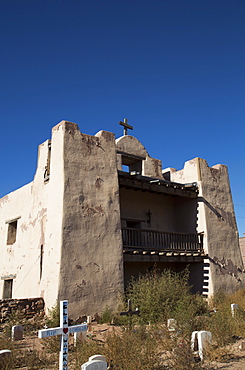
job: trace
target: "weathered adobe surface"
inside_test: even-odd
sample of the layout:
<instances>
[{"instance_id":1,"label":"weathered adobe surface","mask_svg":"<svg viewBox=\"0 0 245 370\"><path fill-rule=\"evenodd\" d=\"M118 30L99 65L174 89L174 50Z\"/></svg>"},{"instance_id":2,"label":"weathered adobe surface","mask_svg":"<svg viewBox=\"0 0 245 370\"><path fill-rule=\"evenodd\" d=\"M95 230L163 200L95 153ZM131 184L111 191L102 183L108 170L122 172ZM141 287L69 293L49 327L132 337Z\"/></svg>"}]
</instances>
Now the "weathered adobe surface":
<instances>
[{"instance_id":1,"label":"weathered adobe surface","mask_svg":"<svg viewBox=\"0 0 245 370\"><path fill-rule=\"evenodd\" d=\"M10 315L14 312L19 312L23 314L27 318L31 318L38 314L43 313L44 315L44 301L43 299L38 297L39 298L19 299L4 299L0 300L0 323L4 323Z\"/></svg>"}]
</instances>

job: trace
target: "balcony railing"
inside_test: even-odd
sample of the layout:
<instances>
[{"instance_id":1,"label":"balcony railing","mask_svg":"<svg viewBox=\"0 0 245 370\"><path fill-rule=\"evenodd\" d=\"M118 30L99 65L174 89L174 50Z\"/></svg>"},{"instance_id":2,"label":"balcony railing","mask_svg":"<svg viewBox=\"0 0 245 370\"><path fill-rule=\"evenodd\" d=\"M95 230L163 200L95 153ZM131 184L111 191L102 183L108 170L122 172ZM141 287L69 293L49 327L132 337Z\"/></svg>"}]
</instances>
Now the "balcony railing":
<instances>
[{"instance_id":1,"label":"balcony railing","mask_svg":"<svg viewBox=\"0 0 245 370\"><path fill-rule=\"evenodd\" d=\"M153 231L140 229L122 228L123 246L125 247L134 248L139 250L141 249L148 250L177 251L190 251L190 252L203 250L203 238L202 234L192 233L179 233L167 232Z\"/></svg>"}]
</instances>

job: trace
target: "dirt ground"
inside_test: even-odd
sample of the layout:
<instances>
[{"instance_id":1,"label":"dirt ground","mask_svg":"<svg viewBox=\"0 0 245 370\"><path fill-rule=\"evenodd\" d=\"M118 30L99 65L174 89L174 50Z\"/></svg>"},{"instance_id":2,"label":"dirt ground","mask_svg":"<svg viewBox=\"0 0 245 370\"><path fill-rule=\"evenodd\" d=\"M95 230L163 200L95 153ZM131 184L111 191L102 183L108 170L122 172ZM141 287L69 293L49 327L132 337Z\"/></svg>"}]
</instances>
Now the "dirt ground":
<instances>
[{"instance_id":1,"label":"dirt ground","mask_svg":"<svg viewBox=\"0 0 245 370\"><path fill-rule=\"evenodd\" d=\"M225 355L221 362L213 361L211 364L207 362L207 369L214 370L218 369L231 370L245 370L245 339L239 339L233 344L228 346L224 349ZM35 336L27 336L22 340L15 343L19 350L23 350L32 352L34 350L41 352L43 349L41 341ZM98 340L103 340L105 334L111 330L115 330L115 327L112 327L105 324L101 324L99 325L93 326L93 332ZM58 354L57 356L57 361L53 358L54 362L52 366L44 367L42 369L50 370L58 368ZM21 370L28 370L28 367L17 367ZM244 343L244 349L242 349L242 343ZM56 355L52 354L52 358Z\"/></svg>"},{"instance_id":2,"label":"dirt ground","mask_svg":"<svg viewBox=\"0 0 245 370\"><path fill-rule=\"evenodd\" d=\"M241 349L242 343L243 342L245 343L244 339L240 339L233 344L226 347L227 353L224 360L221 362L212 362L214 369L224 369L231 370L229 369L236 370L245 370L245 350Z\"/></svg>"}]
</instances>

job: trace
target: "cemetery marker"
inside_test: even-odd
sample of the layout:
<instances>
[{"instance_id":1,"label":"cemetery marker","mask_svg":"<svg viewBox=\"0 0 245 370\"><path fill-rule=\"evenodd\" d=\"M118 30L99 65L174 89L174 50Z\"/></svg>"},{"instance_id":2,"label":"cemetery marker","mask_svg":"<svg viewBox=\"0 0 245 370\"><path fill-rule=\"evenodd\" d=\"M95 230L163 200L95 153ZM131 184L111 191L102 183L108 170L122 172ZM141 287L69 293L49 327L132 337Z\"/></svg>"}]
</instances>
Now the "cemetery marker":
<instances>
[{"instance_id":1,"label":"cemetery marker","mask_svg":"<svg viewBox=\"0 0 245 370\"><path fill-rule=\"evenodd\" d=\"M139 315L140 313L140 312L137 307L135 311L132 310L132 303L131 299L128 299L128 310L124 312L121 312L120 315L126 315L131 317L133 315Z\"/></svg>"},{"instance_id":2,"label":"cemetery marker","mask_svg":"<svg viewBox=\"0 0 245 370\"><path fill-rule=\"evenodd\" d=\"M235 303L231 304L231 312L233 317L237 316L236 315L236 311L237 312L239 307L238 304L233 304Z\"/></svg>"},{"instance_id":3,"label":"cemetery marker","mask_svg":"<svg viewBox=\"0 0 245 370\"><path fill-rule=\"evenodd\" d=\"M121 312L120 315L124 315L129 316L130 320L129 321L129 329L132 330L132 316L135 315L139 315L140 313L140 312L137 307L135 311L132 310L132 303L131 299L128 299L128 310L124 312Z\"/></svg>"},{"instance_id":4,"label":"cemetery marker","mask_svg":"<svg viewBox=\"0 0 245 370\"><path fill-rule=\"evenodd\" d=\"M61 335L60 351L59 364L59 370L68 370L68 334L71 333L79 332L83 331L87 331L87 324L83 324L72 326L68 326L68 301L66 300L64 301L60 301L60 327L44 329L38 330L38 337L40 339L58 335Z\"/></svg>"}]
</instances>

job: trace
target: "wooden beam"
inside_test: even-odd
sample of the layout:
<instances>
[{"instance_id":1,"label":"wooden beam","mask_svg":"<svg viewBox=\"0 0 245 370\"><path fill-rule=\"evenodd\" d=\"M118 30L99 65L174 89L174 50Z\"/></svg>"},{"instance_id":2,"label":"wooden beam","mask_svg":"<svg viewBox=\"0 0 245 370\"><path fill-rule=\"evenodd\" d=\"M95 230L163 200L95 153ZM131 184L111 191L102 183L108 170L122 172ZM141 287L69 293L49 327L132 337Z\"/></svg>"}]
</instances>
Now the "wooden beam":
<instances>
[{"instance_id":1,"label":"wooden beam","mask_svg":"<svg viewBox=\"0 0 245 370\"><path fill-rule=\"evenodd\" d=\"M183 187L183 184L167 183L162 182L160 183L153 183L146 181L142 178L137 178L136 176L132 176L128 175L128 177L119 175L119 186L121 187L130 188L136 190L146 191L155 193L172 195L181 197L194 198L198 198L198 190L193 185L193 188L187 188Z\"/></svg>"}]
</instances>

